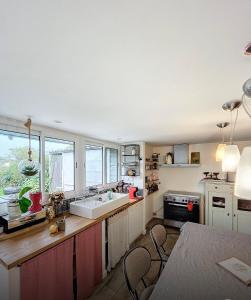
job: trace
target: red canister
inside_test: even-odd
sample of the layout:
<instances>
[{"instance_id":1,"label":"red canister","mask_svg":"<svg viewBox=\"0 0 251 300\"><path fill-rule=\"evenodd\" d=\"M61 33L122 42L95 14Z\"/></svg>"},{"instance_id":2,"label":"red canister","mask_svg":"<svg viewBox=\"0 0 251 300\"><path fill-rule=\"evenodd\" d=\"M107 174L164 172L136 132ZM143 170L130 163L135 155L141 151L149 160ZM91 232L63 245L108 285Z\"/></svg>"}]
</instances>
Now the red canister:
<instances>
[{"instance_id":1,"label":"red canister","mask_svg":"<svg viewBox=\"0 0 251 300\"><path fill-rule=\"evenodd\" d=\"M129 190L129 197L130 199L134 199L136 197L137 187L130 187Z\"/></svg>"},{"instance_id":2,"label":"red canister","mask_svg":"<svg viewBox=\"0 0 251 300\"><path fill-rule=\"evenodd\" d=\"M42 193L41 192L37 192L35 193L31 193L29 194L30 198L31 202L32 200L32 205L30 206L29 211L33 213L40 211L42 208L41 204L40 203L42 197Z\"/></svg>"}]
</instances>

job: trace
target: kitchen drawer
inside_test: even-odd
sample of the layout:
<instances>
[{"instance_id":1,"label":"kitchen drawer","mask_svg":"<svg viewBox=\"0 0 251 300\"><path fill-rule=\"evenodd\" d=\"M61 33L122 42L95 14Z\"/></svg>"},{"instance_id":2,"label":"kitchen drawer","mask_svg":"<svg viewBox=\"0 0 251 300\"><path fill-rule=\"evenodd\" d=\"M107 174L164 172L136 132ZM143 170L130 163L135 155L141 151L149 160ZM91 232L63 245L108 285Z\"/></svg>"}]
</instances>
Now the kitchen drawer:
<instances>
[{"instance_id":1,"label":"kitchen drawer","mask_svg":"<svg viewBox=\"0 0 251 300\"><path fill-rule=\"evenodd\" d=\"M228 184L209 184L208 182L207 186L207 190L210 191L224 192L228 192L232 193L234 189L234 185Z\"/></svg>"}]
</instances>

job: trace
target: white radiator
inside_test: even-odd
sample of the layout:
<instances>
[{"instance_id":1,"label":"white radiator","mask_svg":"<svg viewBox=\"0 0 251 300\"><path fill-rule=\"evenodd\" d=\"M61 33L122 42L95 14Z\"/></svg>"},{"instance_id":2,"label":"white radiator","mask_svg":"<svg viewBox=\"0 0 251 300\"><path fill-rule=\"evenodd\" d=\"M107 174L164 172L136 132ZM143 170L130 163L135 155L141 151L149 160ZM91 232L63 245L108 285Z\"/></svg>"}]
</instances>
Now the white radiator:
<instances>
[{"instance_id":1,"label":"white radiator","mask_svg":"<svg viewBox=\"0 0 251 300\"><path fill-rule=\"evenodd\" d=\"M115 266L128 249L129 246L128 241L128 212L129 211L125 210L123 211L118 213L108 219L108 270L110 270L115 267Z\"/></svg>"}]
</instances>

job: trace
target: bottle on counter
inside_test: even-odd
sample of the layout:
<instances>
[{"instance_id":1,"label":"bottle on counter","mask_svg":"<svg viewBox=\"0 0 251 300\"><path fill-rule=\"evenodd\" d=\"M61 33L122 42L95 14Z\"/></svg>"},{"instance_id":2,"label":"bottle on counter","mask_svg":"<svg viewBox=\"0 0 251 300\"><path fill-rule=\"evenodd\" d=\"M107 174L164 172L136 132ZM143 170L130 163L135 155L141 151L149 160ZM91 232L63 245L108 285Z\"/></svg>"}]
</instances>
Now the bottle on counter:
<instances>
[{"instance_id":1,"label":"bottle on counter","mask_svg":"<svg viewBox=\"0 0 251 300\"><path fill-rule=\"evenodd\" d=\"M173 154L170 152L168 152L166 156L166 164L170 165L171 164L173 163Z\"/></svg>"}]
</instances>

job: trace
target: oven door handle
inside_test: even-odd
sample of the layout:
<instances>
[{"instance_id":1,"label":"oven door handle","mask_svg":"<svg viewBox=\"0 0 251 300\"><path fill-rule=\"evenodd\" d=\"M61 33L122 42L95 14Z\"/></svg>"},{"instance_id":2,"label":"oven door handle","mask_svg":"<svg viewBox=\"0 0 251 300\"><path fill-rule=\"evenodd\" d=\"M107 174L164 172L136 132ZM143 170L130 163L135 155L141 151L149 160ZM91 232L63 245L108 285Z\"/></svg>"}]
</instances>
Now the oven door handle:
<instances>
[{"instance_id":1,"label":"oven door handle","mask_svg":"<svg viewBox=\"0 0 251 300\"><path fill-rule=\"evenodd\" d=\"M168 205L173 206L181 207L186 208L187 204L182 204L170 203L169 201Z\"/></svg>"}]
</instances>

